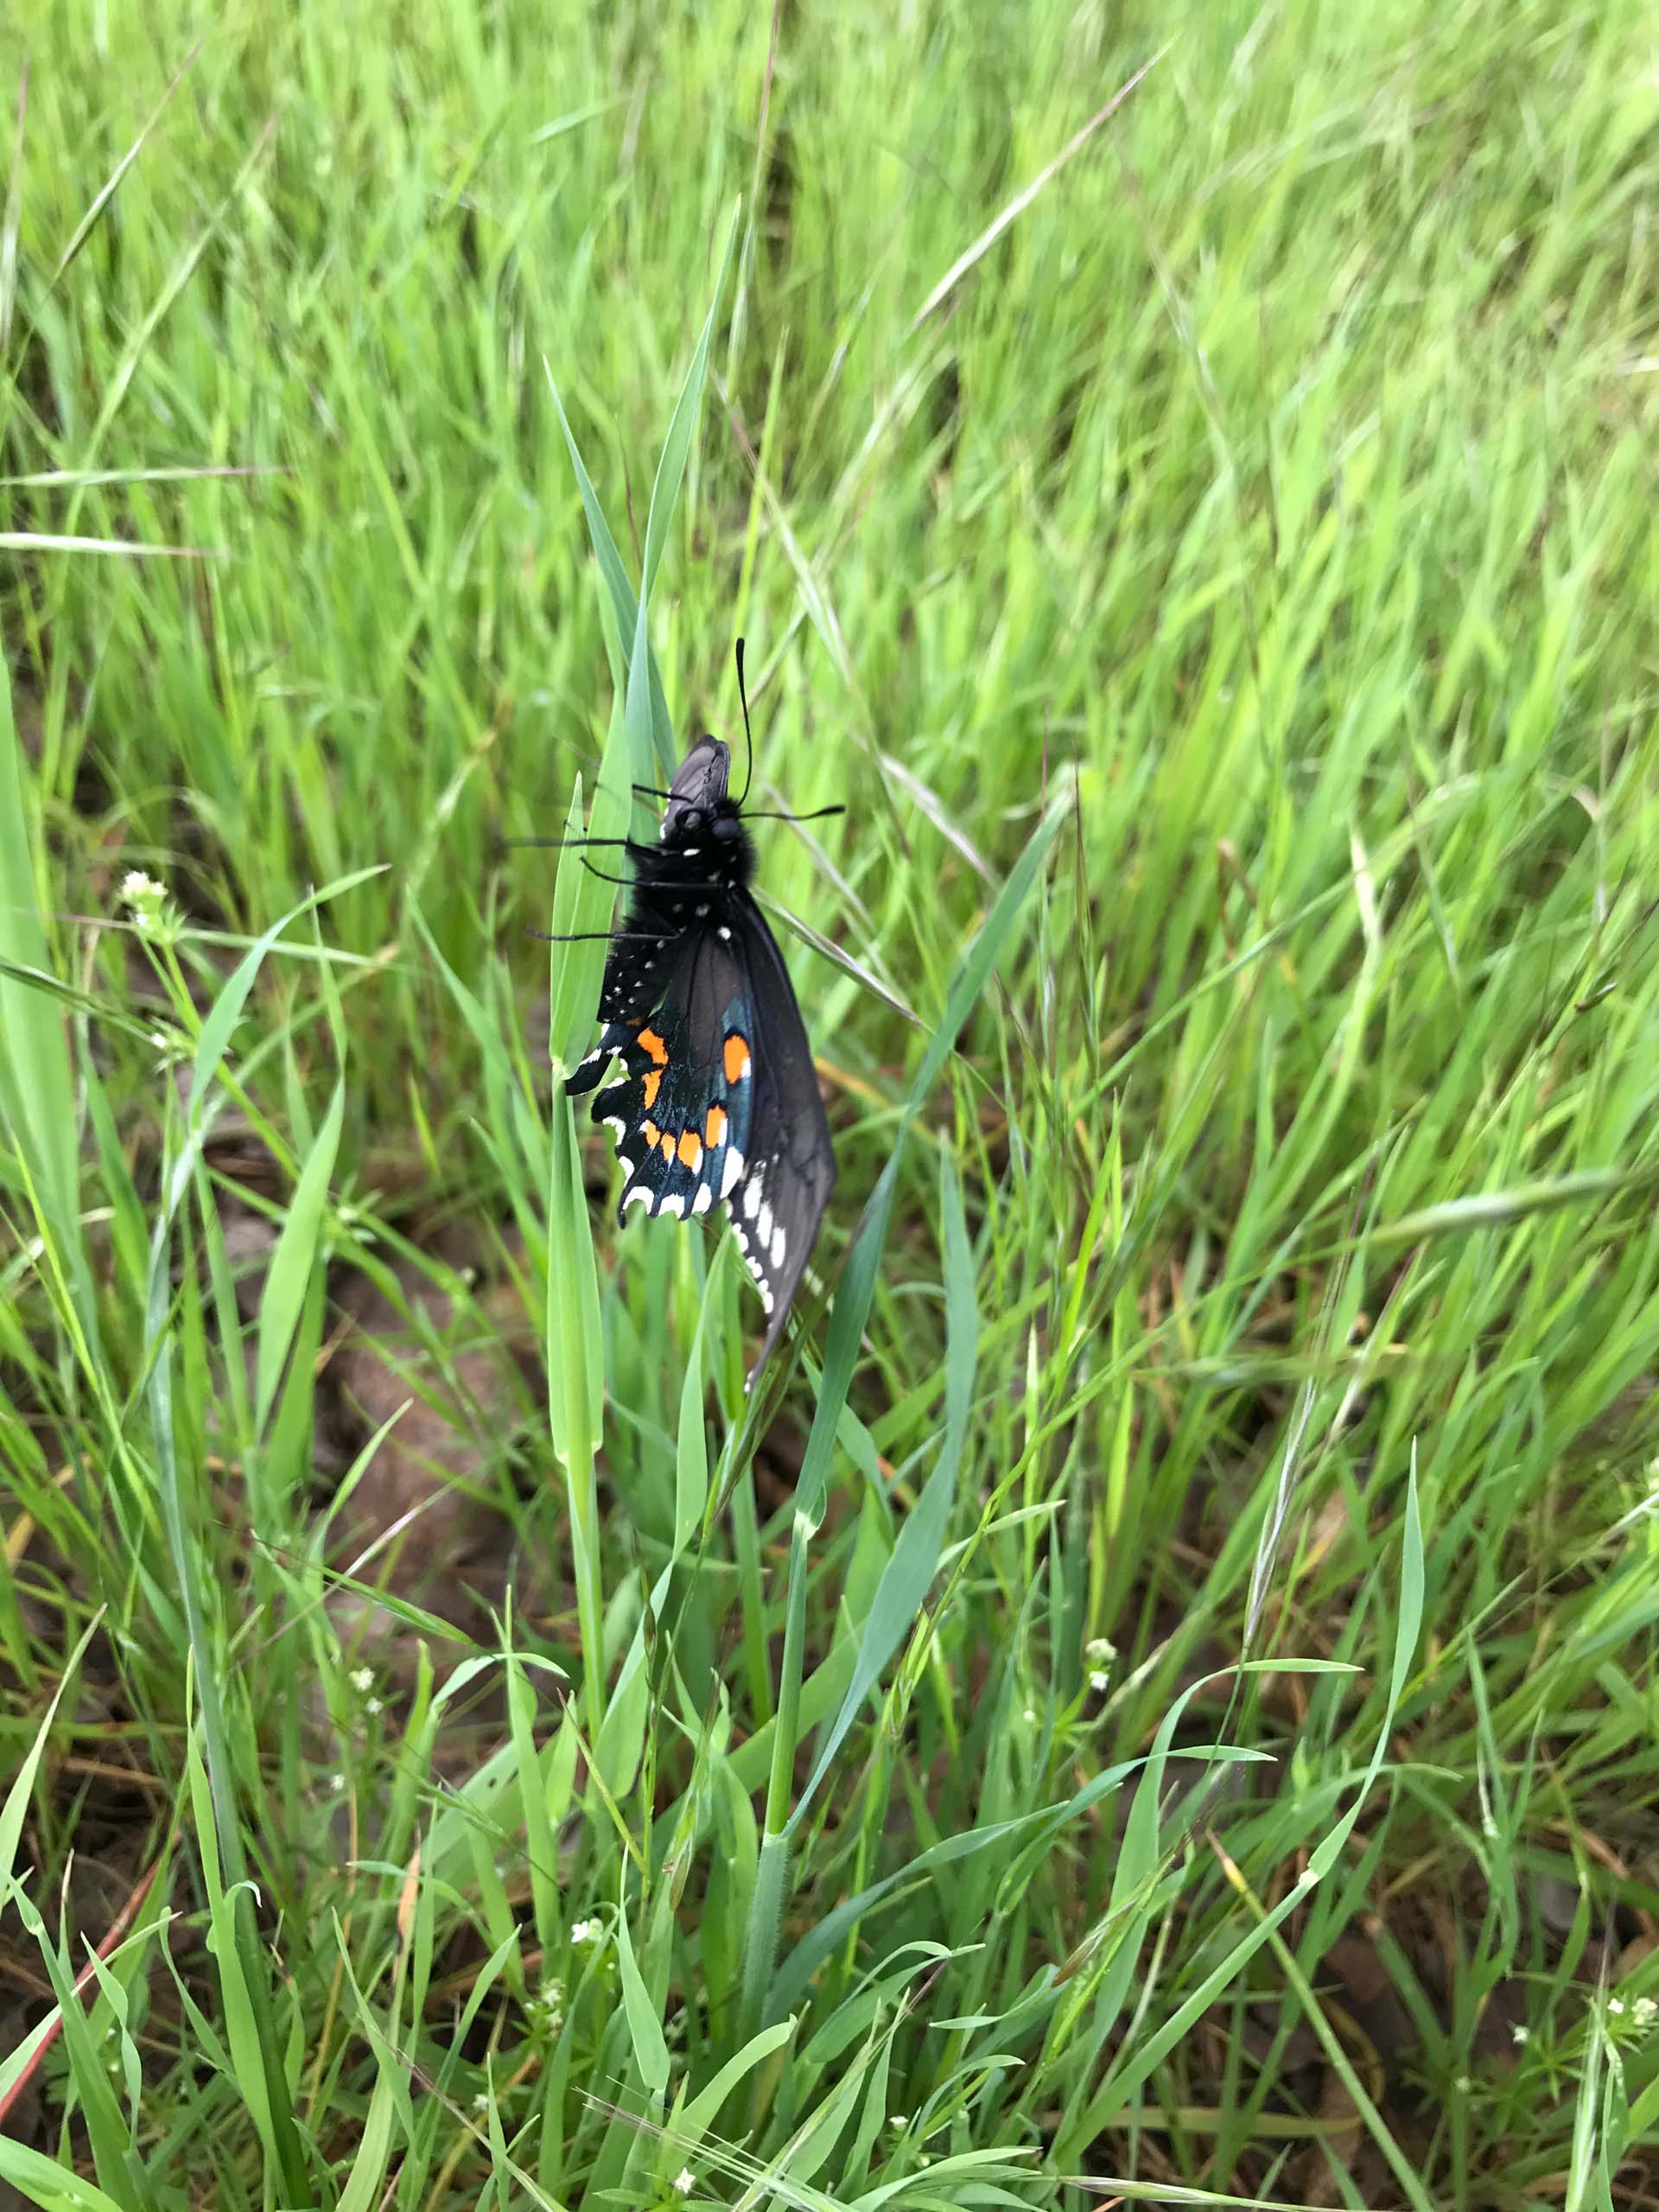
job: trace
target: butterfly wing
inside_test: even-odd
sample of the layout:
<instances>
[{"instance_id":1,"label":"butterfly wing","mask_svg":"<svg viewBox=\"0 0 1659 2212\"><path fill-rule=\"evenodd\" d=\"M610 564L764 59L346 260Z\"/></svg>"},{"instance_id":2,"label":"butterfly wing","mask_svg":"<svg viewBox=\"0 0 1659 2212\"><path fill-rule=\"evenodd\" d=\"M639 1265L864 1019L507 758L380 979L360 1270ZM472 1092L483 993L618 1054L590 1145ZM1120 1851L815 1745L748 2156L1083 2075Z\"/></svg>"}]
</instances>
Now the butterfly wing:
<instances>
[{"instance_id":1,"label":"butterfly wing","mask_svg":"<svg viewBox=\"0 0 1659 2212\"><path fill-rule=\"evenodd\" d=\"M809 1041L781 951L752 896L741 891L727 907L743 986L740 1033L752 1048L752 1093L741 1172L726 1200L732 1224L769 1317L766 1333L749 1379L751 1386L782 1332L785 1318L808 1262L836 1176L834 1154Z\"/></svg>"},{"instance_id":2,"label":"butterfly wing","mask_svg":"<svg viewBox=\"0 0 1659 2212\"><path fill-rule=\"evenodd\" d=\"M638 873L627 918L607 961L601 994L601 1038L567 1084L572 1095L594 1090L615 1059L622 1071L594 1098L593 1119L611 1128L626 1173L618 1218L633 1204L684 1218L724 1203L747 1266L759 1288L769 1324L749 1383L773 1350L806 1267L836 1177L834 1155L809 1043L782 953L740 874L728 864L722 881L709 880L702 814L725 794L730 755L721 741L708 737L689 753L671 787L660 854L633 855Z\"/></svg>"},{"instance_id":3,"label":"butterfly wing","mask_svg":"<svg viewBox=\"0 0 1659 2212\"><path fill-rule=\"evenodd\" d=\"M741 973L728 944L711 931L694 931L677 939L654 1006L634 1006L607 1023L598 1046L572 1075L567 1088L575 1094L594 1089L609 1062L620 1058L623 1072L594 1098L593 1119L611 1129L627 1174L619 1203L619 1221L634 1204L681 1217L704 1213L736 1190L743 1174L754 1090Z\"/></svg>"}]
</instances>

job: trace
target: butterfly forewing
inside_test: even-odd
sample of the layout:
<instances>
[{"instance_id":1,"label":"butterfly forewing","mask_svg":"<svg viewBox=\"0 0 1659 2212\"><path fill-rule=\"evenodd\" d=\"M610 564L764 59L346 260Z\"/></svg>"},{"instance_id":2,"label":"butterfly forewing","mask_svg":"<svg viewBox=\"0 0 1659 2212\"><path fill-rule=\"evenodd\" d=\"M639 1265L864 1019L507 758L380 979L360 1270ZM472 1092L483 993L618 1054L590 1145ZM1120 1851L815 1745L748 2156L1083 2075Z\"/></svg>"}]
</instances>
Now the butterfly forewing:
<instances>
[{"instance_id":1,"label":"butterfly forewing","mask_svg":"<svg viewBox=\"0 0 1659 2212\"><path fill-rule=\"evenodd\" d=\"M734 934L740 944L755 1044L754 1096L745 1173L728 1204L733 1227L770 1319L756 1369L773 1348L805 1268L836 1179L833 1149L805 1029L781 953L753 901L745 891L746 925Z\"/></svg>"}]
</instances>

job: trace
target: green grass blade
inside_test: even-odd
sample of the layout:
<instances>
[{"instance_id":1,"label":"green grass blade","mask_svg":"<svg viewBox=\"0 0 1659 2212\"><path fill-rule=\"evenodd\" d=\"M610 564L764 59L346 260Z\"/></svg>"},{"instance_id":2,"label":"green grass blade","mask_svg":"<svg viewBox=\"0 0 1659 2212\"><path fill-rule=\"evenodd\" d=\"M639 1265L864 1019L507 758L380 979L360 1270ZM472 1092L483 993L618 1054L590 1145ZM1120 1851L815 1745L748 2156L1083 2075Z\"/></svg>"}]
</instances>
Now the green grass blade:
<instances>
[{"instance_id":1,"label":"green grass blade","mask_svg":"<svg viewBox=\"0 0 1659 2212\"><path fill-rule=\"evenodd\" d=\"M617 1919L618 1959L625 2012L635 2063L643 2082L653 2099L661 2100L666 2093L670 2068L669 2056L658 2011L652 2000L636 1961L627 1923L625 1900Z\"/></svg>"},{"instance_id":2,"label":"green grass blade","mask_svg":"<svg viewBox=\"0 0 1659 2212\"><path fill-rule=\"evenodd\" d=\"M584 1675L583 1691L590 1742L597 1744L604 1715L603 1604L595 1459L602 1432L603 1376L597 1272L572 1104L560 1084L553 1102L548 1209L549 1262L544 1341L552 1441L565 1473Z\"/></svg>"},{"instance_id":3,"label":"green grass blade","mask_svg":"<svg viewBox=\"0 0 1659 2212\"><path fill-rule=\"evenodd\" d=\"M640 601L649 605L684 477L688 456L700 422L709 349L741 210L735 205L729 215L703 327L672 413L653 484L645 530ZM671 754L662 763L670 772L677 764Z\"/></svg>"},{"instance_id":4,"label":"green grass blade","mask_svg":"<svg viewBox=\"0 0 1659 2212\"><path fill-rule=\"evenodd\" d=\"M257 1359L254 1416L256 1432L264 1432L311 1282L327 1197L340 1143L346 1095L344 1077L337 1082L325 1118L304 1163L271 1262L260 1307Z\"/></svg>"},{"instance_id":5,"label":"green grass blade","mask_svg":"<svg viewBox=\"0 0 1659 2212\"><path fill-rule=\"evenodd\" d=\"M43 1752L65 1690L75 1676L81 1660L101 1621L102 1613L94 1613L69 1655L42 1719L14 1776L0 1810L0 1887L12 1879L16 1852Z\"/></svg>"},{"instance_id":6,"label":"green grass blade","mask_svg":"<svg viewBox=\"0 0 1659 2212\"><path fill-rule=\"evenodd\" d=\"M41 995L18 978L18 969L49 974L49 960L37 901L28 837L24 760L14 722L9 670L0 666L0 952L5 964L0 967L0 1130L8 1133L28 1162L45 1223L73 1293L83 1333L96 1343L96 1317L79 1224L76 1122L68 1051L60 1020Z\"/></svg>"},{"instance_id":7,"label":"green grass blade","mask_svg":"<svg viewBox=\"0 0 1659 2212\"><path fill-rule=\"evenodd\" d=\"M584 464L550 367L543 361L543 368L580 489L594 550L609 598L612 619L604 627L614 686L620 694L626 683L631 644L638 623L638 599ZM652 662L650 673L651 718L658 759L668 773L677 764L673 757L669 713L659 672ZM601 774L600 791L607 788Z\"/></svg>"},{"instance_id":8,"label":"green grass blade","mask_svg":"<svg viewBox=\"0 0 1659 2212\"><path fill-rule=\"evenodd\" d=\"M944 1231L947 1329L945 1434L938 1463L902 1527L862 1631L854 1679L785 1828L786 1836L796 1831L865 1699L903 1637L909 1632L937 1572L952 1507L972 1404L978 1330L972 1256L957 1175L948 1152L941 1152L942 1207Z\"/></svg>"},{"instance_id":9,"label":"green grass blade","mask_svg":"<svg viewBox=\"0 0 1659 2212\"><path fill-rule=\"evenodd\" d=\"M29 2202L43 2209L43 2212L128 2212L125 2205L67 2166L17 2142L0 2135L0 2177L14 2186Z\"/></svg>"},{"instance_id":10,"label":"green grass blade","mask_svg":"<svg viewBox=\"0 0 1659 2212\"><path fill-rule=\"evenodd\" d=\"M745 1949L743 2018L746 2034L759 2031L772 1974L786 1883L790 1789L798 1740L809 1542L820 1521L835 1441L873 1299L902 1156L902 1141L1003 951L1066 812L1056 804L1039 824L957 967L941 1020L912 1087L889 1158L861 1220L839 1282L828 1333L823 1376L797 1490L785 1599L785 1640L761 1850Z\"/></svg>"},{"instance_id":11,"label":"green grass blade","mask_svg":"<svg viewBox=\"0 0 1659 2212\"><path fill-rule=\"evenodd\" d=\"M255 982L268 956L294 922L331 900L339 899L384 873L378 866L353 871L317 890L293 906L255 941L216 995L202 1025L194 1054L188 1097L192 1122L199 1126L211 1084L228 1050L232 1035L245 1010Z\"/></svg>"},{"instance_id":12,"label":"green grass blade","mask_svg":"<svg viewBox=\"0 0 1659 2212\"><path fill-rule=\"evenodd\" d=\"M1302 1882L1289 1891L1197 1986L1160 2028L1115 2058L1101 2086L1058 2155L1065 2164L1097 2133L1105 2118L1132 2098L1217 1996L1235 1980L1248 1961L1299 1902L1299 1895L1328 1875L1344 1850L1373 1788L1386 1752L1395 1712L1405 1688L1421 1631L1424 1590L1423 1552L1414 1471L1408 1484L1403 1534L1399 1604L1387 1704L1369 1766L1351 1806L1313 1849Z\"/></svg>"}]
</instances>

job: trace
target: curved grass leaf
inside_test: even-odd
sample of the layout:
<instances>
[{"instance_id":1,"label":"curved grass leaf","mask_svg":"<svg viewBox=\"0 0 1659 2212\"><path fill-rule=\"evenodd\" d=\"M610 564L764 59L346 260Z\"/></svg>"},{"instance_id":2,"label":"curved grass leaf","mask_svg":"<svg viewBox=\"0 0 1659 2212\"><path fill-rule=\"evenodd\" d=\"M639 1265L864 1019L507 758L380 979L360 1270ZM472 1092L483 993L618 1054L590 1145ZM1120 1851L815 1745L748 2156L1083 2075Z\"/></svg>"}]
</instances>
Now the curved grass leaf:
<instances>
[{"instance_id":1,"label":"curved grass leaf","mask_svg":"<svg viewBox=\"0 0 1659 2212\"><path fill-rule=\"evenodd\" d=\"M309 1287L343 1123L346 1090L343 1077L337 1082L322 1124L307 1156L272 1256L260 1305L256 1371L255 1428L263 1433Z\"/></svg>"},{"instance_id":2,"label":"curved grass leaf","mask_svg":"<svg viewBox=\"0 0 1659 2212\"><path fill-rule=\"evenodd\" d=\"M641 2079L652 2097L659 2100L665 2094L669 2075L669 2056L657 2007L653 2005L636 1961L626 1920L626 1902L617 1918L618 1957L625 2010L632 2046Z\"/></svg>"},{"instance_id":3,"label":"curved grass leaf","mask_svg":"<svg viewBox=\"0 0 1659 2212\"><path fill-rule=\"evenodd\" d=\"M864 1624L854 1678L785 1829L793 1834L859 1710L899 1642L909 1631L938 1569L956 1492L957 1473L967 1435L976 1366L978 1324L973 1263L958 1179L949 1151L941 1153L942 1209L944 1228L947 1331L945 1434L939 1458L914 1508L905 1519Z\"/></svg>"}]
</instances>

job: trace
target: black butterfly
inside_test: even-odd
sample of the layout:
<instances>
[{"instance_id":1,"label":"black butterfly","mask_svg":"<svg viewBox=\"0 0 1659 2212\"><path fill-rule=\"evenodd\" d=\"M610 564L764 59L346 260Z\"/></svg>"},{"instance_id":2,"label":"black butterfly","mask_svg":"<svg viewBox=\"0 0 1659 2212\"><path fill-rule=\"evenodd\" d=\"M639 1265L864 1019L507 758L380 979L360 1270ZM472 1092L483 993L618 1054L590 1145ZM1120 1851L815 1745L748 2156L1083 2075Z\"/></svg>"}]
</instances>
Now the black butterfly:
<instances>
[{"instance_id":1,"label":"black butterfly","mask_svg":"<svg viewBox=\"0 0 1659 2212\"><path fill-rule=\"evenodd\" d=\"M690 750L671 783L657 845L623 841L635 873L626 921L613 936L600 997L601 1040L567 1081L573 1095L594 1090L614 1058L624 1071L594 1098L593 1120L611 1128L628 1176L617 1210L620 1222L632 1204L684 1218L724 1205L769 1320L750 1385L776 1344L814 1243L837 1172L808 1039L781 952L749 889L756 861L739 799L728 795L730 750L721 740L705 734Z\"/></svg>"}]
</instances>

